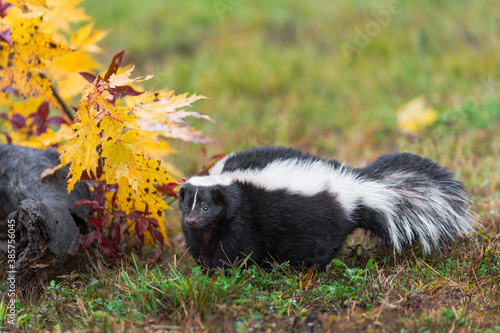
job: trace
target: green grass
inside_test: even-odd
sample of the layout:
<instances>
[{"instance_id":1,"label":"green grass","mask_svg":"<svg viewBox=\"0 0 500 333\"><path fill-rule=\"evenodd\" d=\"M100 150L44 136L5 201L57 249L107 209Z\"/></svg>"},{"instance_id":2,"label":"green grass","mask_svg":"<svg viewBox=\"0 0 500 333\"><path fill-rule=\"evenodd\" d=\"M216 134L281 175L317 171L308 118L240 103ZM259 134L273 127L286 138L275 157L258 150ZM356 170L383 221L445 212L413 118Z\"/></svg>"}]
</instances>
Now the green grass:
<instances>
[{"instance_id":1,"label":"green grass","mask_svg":"<svg viewBox=\"0 0 500 333\"><path fill-rule=\"evenodd\" d=\"M167 329L222 331L257 329L277 331L314 329L321 330L330 328L343 331L377 330L384 326L386 331L448 331L452 328L477 332L498 332L500 327L496 326L500 319L498 286L500 282L500 254L498 250L498 239L487 239L483 232L473 241L461 241L449 248L441 255L425 257L417 246L396 257L372 247L355 246L347 248L341 260L336 259L325 273L294 272L285 264L273 264L269 270L249 265L245 262L231 269L212 273L205 271L188 259L169 258L169 264L148 266L134 258L132 266L108 268L101 266L90 274L73 274L46 285L44 294L31 305L17 304L18 323L26 328L38 329L58 326L62 330L76 330L110 332Z\"/></svg>"},{"instance_id":2,"label":"green grass","mask_svg":"<svg viewBox=\"0 0 500 333\"><path fill-rule=\"evenodd\" d=\"M349 238L339 258L327 271L309 276L304 272L294 272L285 264L272 266L268 271L254 266L207 274L186 254L176 211L168 215L172 248L165 251L159 264L147 266L150 250L135 256L132 265L114 265L92 253L88 270L54 279L37 298L20 300L16 307L19 326L33 330L71 330L101 332L165 330L238 331L327 331L446 332L451 331L500 332L500 62L500 21L494 12L496 0L460 1L445 0L400 1L401 12L391 15L388 24L354 55L347 57L342 51L342 43L352 43L358 31L374 21L373 13L388 8L384 1L233 1L234 7L221 18L214 6L221 1L109 1L87 0L84 4L100 29L113 29L102 45L106 52L98 58L108 64L113 54L126 49L126 62L135 63L137 75L154 74L156 79L147 82L149 89L171 88L179 92L197 92L211 99L197 102L193 108L214 118L220 126L201 121L192 122L219 143L208 147L209 154L241 149L260 144L292 145L322 156L361 165L386 152L408 151L430 157L453 170L477 202L473 209L480 215L482 227L469 239L462 239L426 257L418 245L398 256L384 249L374 240L359 232ZM438 121L415 137L402 135L396 126L396 110L404 103L422 94L439 113ZM188 177L199 170L204 160L198 145L173 143L180 153L172 159Z\"/></svg>"},{"instance_id":3,"label":"green grass","mask_svg":"<svg viewBox=\"0 0 500 333\"><path fill-rule=\"evenodd\" d=\"M326 140L328 154L336 155L334 141L337 133L357 135L371 125L387 130L395 126L395 110L410 99L422 95L426 96L431 104L443 112L455 112L468 100L479 100L480 107L492 100L498 100L498 86L488 89L482 88L485 81L499 82L500 70L497 56L500 50L500 21L490 12L496 2L484 0L472 3L463 1L400 1L401 12L391 15L389 23L354 56L346 58L341 46L354 40L357 28L364 30L377 17L371 14L389 7L378 1L321 1L313 3L294 1L242 1L221 19L213 6L219 1L111 2L105 3L89 0L87 4L88 12L97 19L97 27L114 29L107 41L107 53L101 57L102 62L108 62L113 53L126 48L128 61L137 65L138 74L154 73L157 79L149 82L150 88L172 88L178 91L199 92L212 100L197 103L195 109L210 114L222 127L202 123L203 128L226 149L237 149L257 144L292 144L315 150ZM486 121L500 119L497 113Z\"/></svg>"}]
</instances>

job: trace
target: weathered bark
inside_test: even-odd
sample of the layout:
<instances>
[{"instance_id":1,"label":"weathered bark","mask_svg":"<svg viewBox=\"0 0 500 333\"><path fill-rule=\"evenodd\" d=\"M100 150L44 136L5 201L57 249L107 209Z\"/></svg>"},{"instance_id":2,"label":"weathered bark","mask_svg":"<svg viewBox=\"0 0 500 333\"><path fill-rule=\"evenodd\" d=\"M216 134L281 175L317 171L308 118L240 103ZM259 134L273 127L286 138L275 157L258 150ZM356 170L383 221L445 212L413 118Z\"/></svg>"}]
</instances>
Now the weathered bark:
<instances>
[{"instance_id":1,"label":"weathered bark","mask_svg":"<svg viewBox=\"0 0 500 333\"><path fill-rule=\"evenodd\" d=\"M10 145L0 145L0 251L7 251L7 221L14 219L16 226L16 250L17 258L14 268L16 272L16 285L19 290L35 288L49 276L54 273L60 273L69 259L77 253L80 237L92 228L88 218L88 208L84 205L73 207L73 203L79 199L90 199L90 192L86 184L77 184L72 192L68 195L66 180L68 168L63 168L40 180L40 175L44 169L56 167L59 163L59 156L55 149L39 150L26 147Z\"/></svg>"}]
</instances>

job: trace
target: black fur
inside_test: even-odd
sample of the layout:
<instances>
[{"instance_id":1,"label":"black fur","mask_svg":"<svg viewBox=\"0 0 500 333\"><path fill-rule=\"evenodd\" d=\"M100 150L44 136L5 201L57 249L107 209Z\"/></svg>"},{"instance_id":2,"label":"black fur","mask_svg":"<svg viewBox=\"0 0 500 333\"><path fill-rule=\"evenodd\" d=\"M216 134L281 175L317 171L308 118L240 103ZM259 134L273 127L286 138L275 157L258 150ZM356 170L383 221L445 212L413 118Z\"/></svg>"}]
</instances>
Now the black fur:
<instances>
[{"instance_id":1,"label":"black fur","mask_svg":"<svg viewBox=\"0 0 500 333\"><path fill-rule=\"evenodd\" d=\"M225 172L237 170L254 169L264 169L268 164L278 160L297 159L301 161L317 161L321 159L308 153L304 153L299 150L291 148L281 147L264 146L245 150L228 158L224 165L223 171Z\"/></svg>"},{"instance_id":2,"label":"black fur","mask_svg":"<svg viewBox=\"0 0 500 333\"><path fill-rule=\"evenodd\" d=\"M280 261L289 261L293 267L302 268L315 264L324 269L338 253L347 236L359 227L370 230L381 238L389 247L393 243L382 214L360 202L350 217L332 192L323 191L311 196L290 193L286 190L270 190L245 182L236 181L228 185L196 186L188 182L180 189L179 204L182 211L182 227L190 252L197 261L211 268L221 267L247 255L258 264L271 260ZM420 180L426 180L424 188L434 181L438 187L445 182L454 185L453 190L464 191L461 183L451 180L451 174L431 160L412 154L395 154L382 156L374 162L360 169L345 167L361 178L378 181L402 171L413 176L408 180L409 191ZM276 160L297 159L303 161L320 161L318 157L289 148L273 147L258 147L233 155L226 159L222 173L238 170L252 169L259 170ZM451 203L459 214L466 214L465 202L453 201ZM419 209L403 199L400 209ZM327 162L336 168L341 166L339 162L333 160ZM404 245L411 243L411 237L404 241ZM195 195L197 196L196 205L192 210Z\"/></svg>"}]
</instances>

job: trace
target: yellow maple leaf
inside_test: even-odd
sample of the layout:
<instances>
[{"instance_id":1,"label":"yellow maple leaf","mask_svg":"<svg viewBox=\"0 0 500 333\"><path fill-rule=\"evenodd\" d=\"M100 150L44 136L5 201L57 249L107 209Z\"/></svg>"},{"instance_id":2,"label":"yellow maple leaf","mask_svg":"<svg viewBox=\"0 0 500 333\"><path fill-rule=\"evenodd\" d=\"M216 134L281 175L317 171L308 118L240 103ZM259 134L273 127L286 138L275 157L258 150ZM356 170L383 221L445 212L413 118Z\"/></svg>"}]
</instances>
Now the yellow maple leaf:
<instances>
[{"instance_id":1,"label":"yellow maple leaf","mask_svg":"<svg viewBox=\"0 0 500 333\"><path fill-rule=\"evenodd\" d=\"M163 159L166 155L173 154L177 153L178 151L170 146L169 142L165 139L154 133L146 131L144 131L144 137L149 135L151 139L143 144L141 148L146 157L154 159L159 160Z\"/></svg>"},{"instance_id":2,"label":"yellow maple leaf","mask_svg":"<svg viewBox=\"0 0 500 333\"><path fill-rule=\"evenodd\" d=\"M398 109L397 111L398 125L399 129L405 132L412 134L417 134L421 129L434 123L438 118L438 112L432 108L428 106L425 97L419 97L412 100Z\"/></svg>"},{"instance_id":3,"label":"yellow maple leaf","mask_svg":"<svg viewBox=\"0 0 500 333\"><path fill-rule=\"evenodd\" d=\"M67 124L62 124L60 128L55 132L52 129L48 128L46 132L39 136L37 139L42 145L45 148L51 147L64 141L72 134L72 131L71 126L65 125Z\"/></svg>"},{"instance_id":4,"label":"yellow maple leaf","mask_svg":"<svg viewBox=\"0 0 500 333\"><path fill-rule=\"evenodd\" d=\"M10 137L13 145L20 145L32 148L38 149L42 149L43 147L41 143L32 135L29 133L27 128L25 128L15 131L10 131L9 134Z\"/></svg>"},{"instance_id":5,"label":"yellow maple leaf","mask_svg":"<svg viewBox=\"0 0 500 333\"><path fill-rule=\"evenodd\" d=\"M88 84L88 81L83 78L78 72L90 72L99 67L99 64L94 61L91 56L87 55L81 51L75 51L53 59L53 61L47 62L47 68L48 76L56 83L59 94L64 100L69 101L74 97L81 93Z\"/></svg>"},{"instance_id":6,"label":"yellow maple leaf","mask_svg":"<svg viewBox=\"0 0 500 333\"><path fill-rule=\"evenodd\" d=\"M115 139L109 139L104 142L102 146L102 157L106 159L104 167L104 171L106 175L106 180L108 184L118 183L118 180L122 177L127 178L134 191L136 191L142 179L139 170L138 172L139 164L137 152L142 142L141 138L137 136L137 131L127 131L121 138Z\"/></svg>"},{"instance_id":7,"label":"yellow maple leaf","mask_svg":"<svg viewBox=\"0 0 500 333\"><path fill-rule=\"evenodd\" d=\"M115 107L115 114L119 117L102 116L100 122L101 122L100 126L103 132L102 135L104 140L116 140L121 138L125 131L129 129L134 127L135 118L130 112L130 108L122 107Z\"/></svg>"},{"instance_id":8,"label":"yellow maple leaf","mask_svg":"<svg viewBox=\"0 0 500 333\"><path fill-rule=\"evenodd\" d=\"M154 186L156 184L160 185L174 182L179 183L171 177L165 169L161 166L161 162L153 159L147 159L138 155L137 160L142 180L137 189L133 190L128 179L122 178L118 181L119 186L117 192L116 205L123 211L128 213L134 210L144 211L147 205L152 217L158 222L160 230L165 241L168 245L165 222L164 209L172 209L165 202L162 197L157 191ZM134 221L128 221L130 229Z\"/></svg>"},{"instance_id":9,"label":"yellow maple leaf","mask_svg":"<svg viewBox=\"0 0 500 333\"><path fill-rule=\"evenodd\" d=\"M131 180L133 186L137 189L137 183L140 179L140 174L136 171L137 167L134 158L137 147L141 142L134 131L123 132L125 124L123 119L130 121L127 117L128 109L124 108L118 108L113 105L114 99L109 90L109 84L98 77L95 81L87 86L82 95L79 107L75 116L75 121L72 127L73 132L69 136L65 144L58 149L61 156L61 164L65 165L71 163L70 170L71 177L68 182L68 191L72 190L75 184L81 177L83 170L96 175L96 168L100 157L98 151L100 145L102 150L101 156L109 160L105 165L106 177L108 184L117 183L119 178L123 176Z\"/></svg>"},{"instance_id":10,"label":"yellow maple leaf","mask_svg":"<svg viewBox=\"0 0 500 333\"><path fill-rule=\"evenodd\" d=\"M161 162L156 160L146 159L141 165L140 170L143 180L144 178L143 186L139 187L139 192L148 205L148 209L159 225L159 227L165 242L168 244L167 232L165 222L164 210L171 209L165 202L160 194L156 190L153 185L154 184L162 185L173 182L179 183L171 177L165 169L160 166Z\"/></svg>"},{"instance_id":11,"label":"yellow maple leaf","mask_svg":"<svg viewBox=\"0 0 500 333\"><path fill-rule=\"evenodd\" d=\"M78 110L87 113L91 119L98 117L102 118L104 116L109 115L116 119L121 119L120 115L117 112L118 108L113 104L115 101L113 96L110 92L110 88L108 83L99 77L97 77L93 83L87 85L86 89L82 93L80 105ZM77 118L81 112L76 113L76 118Z\"/></svg>"},{"instance_id":12,"label":"yellow maple leaf","mask_svg":"<svg viewBox=\"0 0 500 333\"><path fill-rule=\"evenodd\" d=\"M137 153L145 141L149 140L149 137L140 136L136 130L131 129L134 125L135 119L133 115L129 113L130 109L123 107L117 107L115 113L119 117L103 116L100 122L101 134L103 141L101 157L105 158L104 171L106 178L106 183L111 184L118 183L120 178L127 178L134 191L138 188L141 178L140 172L138 171L140 158Z\"/></svg>"},{"instance_id":13,"label":"yellow maple leaf","mask_svg":"<svg viewBox=\"0 0 500 333\"><path fill-rule=\"evenodd\" d=\"M152 94L144 94L139 97L141 107L140 108L152 114L162 114L171 112L175 111L180 108L184 107L189 106L194 102L201 99L206 99L206 97L201 95L193 94L188 97L189 93L184 93L176 96L173 90L166 92L160 92Z\"/></svg>"},{"instance_id":14,"label":"yellow maple leaf","mask_svg":"<svg viewBox=\"0 0 500 333\"><path fill-rule=\"evenodd\" d=\"M6 93L4 93L0 91L0 106L4 107L7 109L9 109L10 108L12 104L12 100L10 95Z\"/></svg>"},{"instance_id":15,"label":"yellow maple leaf","mask_svg":"<svg viewBox=\"0 0 500 333\"><path fill-rule=\"evenodd\" d=\"M48 6L47 5L46 0L11 0L13 1L8 1L11 3L21 10L26 13L31 11L35 8L40 7L44 8Z\"/></svg>"},{"instance_id":16,"label":"yellow maple leaf","mask_svg":"<svg viewBox=\"0 0 500 333\"><path fill-rule=\"evenodd\" d=\"M59 148L61 164L64 165L71 163L70 168L70 173L71 177L68 181L68 193L72 190L77 181L81 178L83 171L91 172L95 175L96 168L98 164L99 156L97 149L101 142L100 129L94 121L89 117L87 113L82 113L79 117L79 122L73 124L72 127L73 131L67 139L66 143Z\"/></svg>"},{"instance_id":17,"label":"yellow maple leaf","mask_svg":"<svg viewBox=\"0 0 500 333\"><path fill-rule=\"evenodd\" d=\"M70 24L73 23L85 22L91 20L91 17L85 13L85 8L81 7L76 7L84 0L47 0L47 9L44 10L44 31L53 33L60 32L69 33L71 30Z\"/></svg>"},{"instance_id":18,"label":"yellow maple leaf","mask_svg":"<svg viewBox=\"0 0 500 333\"><path fill-rule=\"evenodd\" d=\"M12 44L10 45L5 42L0 42L0 90L5 91L12 88L16 90L24 97L32 96L41 97L56 106L59 106L51 91L51 83L48 78L44 76L45 70L44 60L62 55L71 51L68 47L52 40L50 35L38 32L42 17L38 17L30 20L19 20L14 23L11 34Z\"/></svg>"},{"instance_id":19,"label":"yellow maple leaf","mask_svg":"<svg viewBox=\"0 0 500 333\"><path fill-rule=\"evenodd\" d=\"M99 53L103 50L96 44L101 40L107 35L108 31L93 30L94 22L90 22L71 35L69 42L71 47L85 52Z\"/></svg>"},{"instance_id":20,"label":"yellow maple leaf","mask_svg":"<svg viewBox=\"0 0 500 333\"><path fill-rule=\"evenodd\" d=\"M38 108L42 103L44 101L43 98L28 98L25 100L14 103L11 105L11 109L9 113L12 117L13 114L19 114L26 118L27 117L32 113L36 113Z\"/></svg>"},{"instance_id":21,"label":"yellow maple leaf","mask_svg":"<svg viewBox=\"0 0 500 333\"><path fill-rule=\"evenodd\" d=\"M21 20L25 20L43 16L43 12L39 10L28 12L23 12L19 5L14 7L10 7L5 10L6 16L1 18L0 23L0 30L4 31L9 28L12 28L17 21ZM42 30L41 32L47 32ZM41 26L44 24L42 22Z\"/></svg>"}]
</instances>

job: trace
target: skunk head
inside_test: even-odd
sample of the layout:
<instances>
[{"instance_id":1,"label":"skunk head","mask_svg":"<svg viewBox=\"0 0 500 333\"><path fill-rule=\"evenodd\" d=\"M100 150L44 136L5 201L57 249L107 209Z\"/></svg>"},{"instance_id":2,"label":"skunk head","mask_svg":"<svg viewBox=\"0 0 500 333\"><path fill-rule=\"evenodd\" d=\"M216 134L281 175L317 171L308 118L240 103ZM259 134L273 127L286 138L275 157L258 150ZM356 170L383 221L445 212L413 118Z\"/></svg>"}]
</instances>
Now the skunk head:
<instances>
[{"instance_id":1,"label":"skunk head","mask_svg":"<svg viewBox=\"0 0 500 333\"><path fill-rule=\"evenodd\" d=\"M228 199L225 192L225 186L218 185L206 186L197 186L186 182L179 192L179 206L182 212L182 222L186 227L193 228L216 227L217 223L223 222L227 217L226 210L227 212Z\"/></svg>"}]
</instances>

